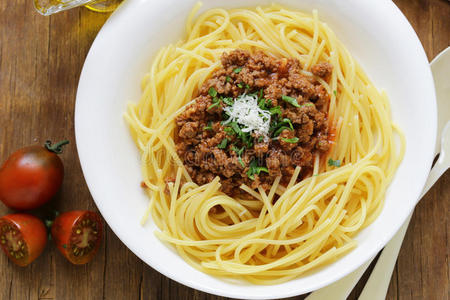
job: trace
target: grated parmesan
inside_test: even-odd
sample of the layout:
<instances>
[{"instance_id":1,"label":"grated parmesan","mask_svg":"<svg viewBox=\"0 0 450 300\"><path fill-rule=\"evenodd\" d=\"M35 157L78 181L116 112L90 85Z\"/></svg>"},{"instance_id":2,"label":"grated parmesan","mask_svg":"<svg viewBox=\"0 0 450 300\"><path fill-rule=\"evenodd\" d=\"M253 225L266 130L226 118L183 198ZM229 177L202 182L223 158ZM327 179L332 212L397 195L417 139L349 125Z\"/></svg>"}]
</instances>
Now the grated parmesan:
<instances>
[{"instance_id":1,"label":"grated parmesan","mask_svg":"<svg viewBox=\"0 0 450 300\"><path fill-rule=\"evenodd\" d=\"M244 94L236 98L233 105L225 107L224 111L230 116L228 120L224 122L224 126L225 125L231 122L235 122L243 126L242 132L252 132L258 135L262 135L267 140L269 132L271 117L269 111L261 109L258 105L258 97L255 95L250 95Z\"/></svg>"}]
</instances>

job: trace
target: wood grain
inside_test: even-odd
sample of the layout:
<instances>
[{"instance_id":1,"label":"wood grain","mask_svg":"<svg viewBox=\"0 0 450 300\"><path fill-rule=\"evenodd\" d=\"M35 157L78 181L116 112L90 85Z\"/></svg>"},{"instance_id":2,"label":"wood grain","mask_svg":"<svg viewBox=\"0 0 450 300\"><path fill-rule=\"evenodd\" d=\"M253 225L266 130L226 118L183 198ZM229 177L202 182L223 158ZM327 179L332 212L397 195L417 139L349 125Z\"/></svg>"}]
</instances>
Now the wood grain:
<instances>
[{"instance_id":1,"label":"wood grain","mask_svg":"<svg viewBox=\"0 0 450 300\"><path fill-rule=\"evenodd\" d=\"M83 177L77 155L74 136L74 107L76 90L81 69L90 46L100 28L109 15L94 13L84 8L75 9L49 17L43 17L35 12L31 0L1 0L0 5L0 161L4 160L15 149L31 144L42 144L46 139L59 140L67 137L71 142L62 156L67 171L62 189L47 208L63 211L73 209L96 209ZM222 299L226 298L209 295L183 286L161 275L143 263L121 243L115 235L108 229L101 249L95 260L86 266L75 267L67 263L51 244L37 261L27 268L20 268L10 263L4 255L0 255L0 299ZM418 204L397 263L386 299L448 299L449 293L449 222L450 174L448 171ZM394 0L416 30L430 60L450 44L450 3L446 0ZM348 299L356 299L368 277L366 273ZM10 211L0 204L0 216ZM290 299L304 299L303 295Z\"/></svg>"}]
</instances>

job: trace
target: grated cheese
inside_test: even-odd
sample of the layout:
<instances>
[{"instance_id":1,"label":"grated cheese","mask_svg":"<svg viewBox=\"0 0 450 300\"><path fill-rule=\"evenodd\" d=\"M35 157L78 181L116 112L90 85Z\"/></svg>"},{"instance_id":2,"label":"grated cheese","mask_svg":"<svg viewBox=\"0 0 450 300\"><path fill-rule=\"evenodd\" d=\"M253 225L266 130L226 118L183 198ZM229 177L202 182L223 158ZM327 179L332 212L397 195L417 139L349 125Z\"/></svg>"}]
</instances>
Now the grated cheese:
<instances>
[{"instance_id":1,"label":"grated cheese","mask_svg":"<svg viewBox=\"0 0 450 300\"><path fill-rule=\"evenodd\" d=\"M242 132L252 132L258 135L262 135L267 140L269 132L271 117L269 111L261 109L258 105L258 97L255 95L250 95L244 94L236 98L232 106L228 106L223 109L230 117L224 124L234 121L243 126Z\"/></svg>"}]
</instances>

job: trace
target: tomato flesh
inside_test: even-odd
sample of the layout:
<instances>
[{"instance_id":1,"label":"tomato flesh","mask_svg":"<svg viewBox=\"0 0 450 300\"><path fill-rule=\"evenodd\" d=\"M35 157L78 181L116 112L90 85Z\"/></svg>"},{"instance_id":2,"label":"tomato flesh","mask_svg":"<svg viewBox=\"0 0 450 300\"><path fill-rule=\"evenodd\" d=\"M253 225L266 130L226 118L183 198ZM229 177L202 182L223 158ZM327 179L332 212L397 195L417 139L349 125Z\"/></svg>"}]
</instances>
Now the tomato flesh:
<instances>
[{"instance_id":1,"label":"tomato flesh","mask_svg":"<svg viewBox=\"0 0 450 300\"><path fill-rule=\"evenodd\" d=\"M74 211L64 213L57 217L54 222L51 229L52 236L60 252L73 264L84 264L90 261L99 249L103 230L102 219L97 213L88 211Z\"/></svg>"},{"instance_id":2,"label":"tomato flesh","mask_svg":"<svg viewBox=\"0 0 450 300\"><path fill-rule=\"evenodd\" d=\"M50 200L58 190L62 183L64 175L64 168L61 160L58 155L40 146L32 146L20 149L11 155L5 162L0 170L0 200L8 207L19 210L27 210L37 208Z\"/></svg>"},{"instance_id":3,"label":"tomato flesh","mask_svg":"<svg viewBox=\"0 0 450 300\"><path fill-rule=\"evenodd\" d=\"M8 257L16 264L20 266L26 266L36 259L44 250L47 240L47 234L45 226L41 220L31 215L25 214L12 214L0 218L0 243L1 247Z\"/></svg>"}]
</instances>

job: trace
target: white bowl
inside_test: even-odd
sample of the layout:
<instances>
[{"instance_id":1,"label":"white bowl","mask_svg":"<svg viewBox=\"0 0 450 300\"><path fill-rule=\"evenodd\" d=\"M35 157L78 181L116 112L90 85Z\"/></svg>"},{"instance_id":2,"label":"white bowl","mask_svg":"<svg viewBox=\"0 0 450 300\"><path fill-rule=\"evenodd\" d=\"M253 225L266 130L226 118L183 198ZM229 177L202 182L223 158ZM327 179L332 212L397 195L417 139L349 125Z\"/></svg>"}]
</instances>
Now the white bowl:
<instances>
[{"instance_id":1,"label":"white bowl","mask_svg":"<svg viewBox=\"0 0 450 300\"><path fill-rule=\"evenodd\" d=\"M149 68L153 57L159 48L182 38L186 17L197 0L128 0L111 16L98 35L89 52L80 79L77 96L75 116L75 125L78 150L84 175L95 202L109 225L126 246L150 266L170 278L193 288L217 295L247 299L279 298L302 294L323 287L350 273L377 253L389 240L399 228L415 206L430 168L434 152L436 132L436 105L433 81L426 56L414 31L397 7L390 0L301 0L279 0L278 3L309 12L314 8L318 9L320 18L328 24L359 62L378 88L386 89L391 101L393 118L405 132L407 143L406 154L387 193L384 209L376 221L357 235L358 247L334 263L286 283L269 286L260 286L238 281L227 281L207 275L192 268L176 252L172 247L159 241L153 234L156 227L151 220L144 228L140 224L140 219L147 207L148 199L140 189L141 175L139 154L130 136L123 117L127 101L137 101L140 96L140 80ZM202 8L250 6L271 4L272 0L207 0Z\"/></svg>"}]
</instances>

